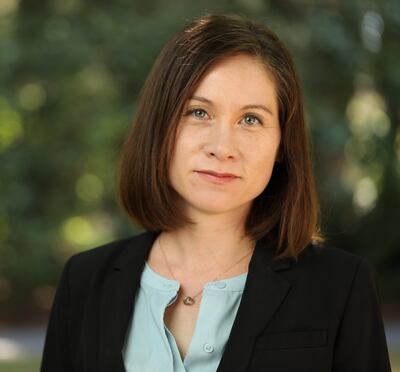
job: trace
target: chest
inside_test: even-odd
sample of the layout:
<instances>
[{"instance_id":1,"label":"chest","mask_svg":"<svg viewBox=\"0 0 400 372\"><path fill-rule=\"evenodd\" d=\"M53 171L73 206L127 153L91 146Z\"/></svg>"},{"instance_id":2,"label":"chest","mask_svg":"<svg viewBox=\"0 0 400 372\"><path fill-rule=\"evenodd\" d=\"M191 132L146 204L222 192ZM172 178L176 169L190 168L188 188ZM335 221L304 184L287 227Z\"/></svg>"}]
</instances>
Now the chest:
<instances>
[{"instance_id":1,"label":"chest","mask_svg":"<svg viewBox=\"0 0 400 372\"><path fill-rule=\"evenodd\" d=\"M197 296L193 305L187 305L183 304L183 296L179 293L177 298L173 303L166 307L164 314L164 324L173 335L177 344L182 359L183 361L188 352L195 329L197 321L201 299L201 295Z\"/></svg>"}]
</instances>

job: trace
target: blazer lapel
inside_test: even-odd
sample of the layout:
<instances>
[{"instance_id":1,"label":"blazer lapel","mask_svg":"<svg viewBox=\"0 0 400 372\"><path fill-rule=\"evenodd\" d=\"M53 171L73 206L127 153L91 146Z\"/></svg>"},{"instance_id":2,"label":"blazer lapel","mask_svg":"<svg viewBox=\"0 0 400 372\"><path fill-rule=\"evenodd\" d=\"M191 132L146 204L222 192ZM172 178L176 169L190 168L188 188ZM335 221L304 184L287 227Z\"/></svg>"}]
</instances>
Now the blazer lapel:
<instances>
[{"instance_id":1,"label":"blazer lapel","mask_svg":"<svg viewBox=\"0 0 400 372\"><path fill-rule=\"evenodd\" d=\"M249 270L242 297L231 331L227 344L218 368L216 372L242 372L246 371L251 357L256 337L267 325L281 304L288 293L291 286L289 282L277 273L279 271L289 269L294 261L290 258L286 258L276 261L272 261L274 251L274 247L265 240L258 240L253 255L249 264Z\"/></svg>"},{"instance_id":2,"label":"blazer lapel","mask_svg":"<svg viewBox=\"0 0 400 372\"><path fill-rule=\"evenodd\" d=\"M160 232L150 231L126 242L132 246L123 246L120 253L110 267L105 268L104 282L97 293L98 298L89 302L93 308L89 310L89 314L97 314L100 308L99 318L95 317L87 320L92 331L98 326L98 340L92 340L91 352L90 359L97 356L99 361L98 370L105 372L112 371L125 372L122 351L134 308L134 301L139 285L142 272L152 245ZM250 360L256 336L264 329L286 296L291 286L289 282L276 272L290 268L293 260L287 259L272 262L274 247L264 239L258 241L249 264L249 270L242 297L232 329L217 372L245 372Z\"/></svg>"},{"instance_id":3,"label":"blazer lapel","mask_svg":"<svg viewBox=\"0 0 400 372\"><path fill-rule=\"evenodd\" d=\"M103 300L100 306L100 327L99 351L100 371L107 372L111 371L120 372L125 372L122 351L124 344L126 335L134 308L134 300L140 283L140 279L144 266L146 260L152 246L159 232L152 231L135 238L127 243L132 246L125 247L110 268L104 286L101 291Z\"/></svg>"}]
</instances>

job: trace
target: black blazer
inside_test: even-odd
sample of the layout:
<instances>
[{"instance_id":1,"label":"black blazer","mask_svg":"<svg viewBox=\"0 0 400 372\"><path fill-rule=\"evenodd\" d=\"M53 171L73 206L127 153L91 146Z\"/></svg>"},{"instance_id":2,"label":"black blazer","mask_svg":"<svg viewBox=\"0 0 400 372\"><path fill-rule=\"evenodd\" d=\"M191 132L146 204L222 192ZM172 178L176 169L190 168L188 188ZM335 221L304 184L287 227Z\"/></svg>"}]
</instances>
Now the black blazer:
<instances>
[{"instance_id":1,"label":"black blazer","mask_svg":"<svg viewBox=\"0 0 400 372\"><path fill-rule=\"evenodd\" d=\"M334 247L323 247L310 244L300 255L297 261L287 258L271 262L273 248L266 239L258 240L249 265L249 270L242 297L229 338L217 371L226 372L391 372L386 339L380 305L380 294L375 272L369 261L362 257ZM66 263L61 275L48 322L40 372L125 372L122 351L129 322L133 314L134 301L144 264L158 233L151 231L100 246L71 256Z\"/></svg>"}]
</instances>

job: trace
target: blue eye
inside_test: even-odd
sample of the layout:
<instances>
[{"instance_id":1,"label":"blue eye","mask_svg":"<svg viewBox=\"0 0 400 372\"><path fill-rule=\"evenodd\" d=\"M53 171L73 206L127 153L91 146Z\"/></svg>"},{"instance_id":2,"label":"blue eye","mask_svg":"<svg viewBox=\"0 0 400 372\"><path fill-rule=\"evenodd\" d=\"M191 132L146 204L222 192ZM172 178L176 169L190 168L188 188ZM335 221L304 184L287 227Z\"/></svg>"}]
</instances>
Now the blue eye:
<instances>
[{"instance_id":1,"label":"blue eye","mask_svg":"<svg viewBox=\"0 0 400 372\"><path fill-rule=\"evenodd\" d=\"M203 116L199 116L195 114L200 112L202 113L206 113L206 111L200 108L194 108L196 109L192 109L187 112L187 115L193 115L193 113L196 118L204 119L203 118L205 117Z\"/></svg>"},{"instance_id":2,"label":"blue eye","mask_svg":"<svg viewBox=\"0 0 400 372\"><path fill-rule=\"evenodd\" d=\"M256 120L256 122L257 120L259 125L260 125L264 124L262 122L257 116L248 114L248 115L245 116L245 118L251 118ZM254 123L254 121L252 122L247 121L248 125L250 122L251 125L249 126L255 126L252 124L251 123Z\"/></svg>"},{"instance_id":3,"label":"blue eye","mask_svg":"<svg viewBox=\"0 0 400 372\"><path fill-rule=\"evenodd\" d=\"M188 116L192 116L192 114L195 118L202 119L200 120L205 119L205 115L208 113L203 109L199 108L195 108L187 111L186 114ZM251 121L245 120L246 125L250 127L255 126L255 124L259 125L263 125L263 123L261 119L257 116L253 114L246 114L244 118L249 118L253 119Z\"/></svg>"}]
</instances>

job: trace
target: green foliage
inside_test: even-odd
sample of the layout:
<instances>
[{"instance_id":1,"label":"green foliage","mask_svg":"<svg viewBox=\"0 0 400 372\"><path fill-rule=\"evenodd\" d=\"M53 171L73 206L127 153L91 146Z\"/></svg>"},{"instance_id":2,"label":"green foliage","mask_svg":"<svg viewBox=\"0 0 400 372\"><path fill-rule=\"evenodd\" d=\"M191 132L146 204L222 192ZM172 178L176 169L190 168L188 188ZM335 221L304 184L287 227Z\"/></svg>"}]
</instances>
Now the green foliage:
<instances>
[{"instance_id":1,"label":"green foliage","mask_svg":"<svg viewBox=\"0 0 400 372\"><path fill-rule=\"evenodd\" d=\"M0 372L26 372L39 371L40 365L40 359L38 358L22 358L24 359L20 359L9 361L0 361Z\"/></svg>"}]
</instances>

